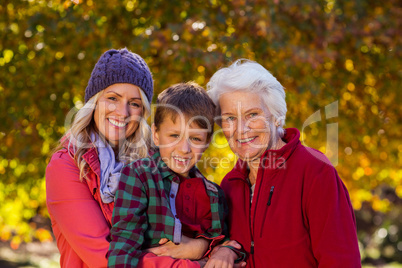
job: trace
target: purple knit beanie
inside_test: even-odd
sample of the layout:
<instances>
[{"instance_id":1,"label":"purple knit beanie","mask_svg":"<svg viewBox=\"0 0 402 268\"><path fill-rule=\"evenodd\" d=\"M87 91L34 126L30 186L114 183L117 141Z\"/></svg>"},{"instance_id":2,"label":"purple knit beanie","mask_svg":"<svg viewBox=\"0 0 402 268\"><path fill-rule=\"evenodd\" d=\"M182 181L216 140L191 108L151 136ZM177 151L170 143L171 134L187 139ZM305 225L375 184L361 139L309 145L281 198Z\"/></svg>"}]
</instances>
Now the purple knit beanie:
<instances>
[{"instance_id":1,"label":"purple knit beanie","mask_svg":"<svg viewBox=\"0 0 402 268\"><path fill-rule=\"evenodd\" d=\"M125 49L118 50L112 49L107 51L100 57L93 70L85 91L85 102L98 93L111 85L118 83L127 83L135 85L142 89L150 103L152 102L153 92L153 82L152 75L145 61L138 55Z\"/></svg>"}]
</instances>

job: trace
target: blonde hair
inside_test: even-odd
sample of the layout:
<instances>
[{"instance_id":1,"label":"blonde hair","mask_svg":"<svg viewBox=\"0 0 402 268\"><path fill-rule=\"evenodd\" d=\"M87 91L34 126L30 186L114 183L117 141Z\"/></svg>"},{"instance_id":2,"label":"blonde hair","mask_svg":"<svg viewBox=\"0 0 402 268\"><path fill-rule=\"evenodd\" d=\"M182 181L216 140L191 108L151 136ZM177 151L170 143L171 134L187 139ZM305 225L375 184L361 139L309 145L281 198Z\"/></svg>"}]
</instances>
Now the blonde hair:
<instances>
[{"instance_id":1,"label":"blonde hair","mask_svg":"<svg viewBox=\"0 0 402 268\"><path fill-rule=\"evenodd\" d=\"M95 123L93 118L94 112L97 102L103 91L103 90L90 98L85 104L76 114L70 128L60 140L59 144L54 151L57 151L63 148L67 148L69 154L74 160L80 171L80 180L82 181L86 176L88 167L88 163L81 157L87 152L88 148L95 147L90 138L91 133L96 131ZM126 138L120 148L117 158L122 162L126 164L135 160L146 157L151 143L150 138L151 131L149 126L146 121L150 114L151 110L150 103L142 89L139 90L143 106L143 116L142 116L137 129L132 135Z\"/></svg>"}]
</instances>

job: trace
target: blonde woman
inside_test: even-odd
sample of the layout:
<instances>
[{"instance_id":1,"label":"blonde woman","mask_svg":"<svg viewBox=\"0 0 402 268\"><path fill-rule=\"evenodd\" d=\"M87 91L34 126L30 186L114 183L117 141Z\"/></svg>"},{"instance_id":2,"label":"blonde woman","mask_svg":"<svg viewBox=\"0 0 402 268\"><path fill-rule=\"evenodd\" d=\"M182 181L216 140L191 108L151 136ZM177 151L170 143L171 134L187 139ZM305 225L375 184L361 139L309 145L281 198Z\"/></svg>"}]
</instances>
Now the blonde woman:
<instances>
[{"instance_id":1,"label":"blonde woman","mask_svg":"<svg viewBox=\"0 0 402 268\"><path fill-rule=\"evenodd\" d=\"M153 82L151 73L146 63L140 56L125 49L117 50L112 49L104 53L94 67L85 92L85 105L77 113L70 129L62 138L46 169L47 204L57 245L61 254L60 263L61 267L107 267L107 261L106 255L109 245L109 234L114 203L114 196L119 182L120 172L123 165L137 159L147 156L148 148L150 144L150 129L145 120L150 115L150 104L153 94Z\"/></svg>"}]
</instances>

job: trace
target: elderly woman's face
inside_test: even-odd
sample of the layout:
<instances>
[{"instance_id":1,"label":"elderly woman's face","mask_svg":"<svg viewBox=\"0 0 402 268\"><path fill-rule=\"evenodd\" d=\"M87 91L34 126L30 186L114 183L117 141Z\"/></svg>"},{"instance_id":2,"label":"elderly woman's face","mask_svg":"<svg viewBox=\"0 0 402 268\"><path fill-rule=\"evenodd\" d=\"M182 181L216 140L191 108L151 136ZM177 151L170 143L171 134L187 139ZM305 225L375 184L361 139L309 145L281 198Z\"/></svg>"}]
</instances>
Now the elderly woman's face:
<instances>
[{"instance_id":1,"label":"elderly woman's face","mask_svg":"<svg viewBox=\"0 0 402 268\"><path fill-rule=\"evenodd\" d=\"M260 158L267 148L270 140L270 122L271 114L262 103L261 97L254 93L239 91L222 94L219 99L219 103L221 108L222 128L224 134L233 152L237 154L243 161L252 161Z\"/></svg>"},{"instance_id":2,"label":"elderly woman's face","mask_svg":"<svg viewBox=\"0 0 402 268\"><path fill-rule=\"evenodd\" d=\"M143 106L139 89L138 87L131 84L120 83L114 84L103 90L102 94L99 98L94 113L94 121L99 132L113 145L118 145L119 142L132 135L137 129L142 116Z\"/></svg>"}]
</instances>

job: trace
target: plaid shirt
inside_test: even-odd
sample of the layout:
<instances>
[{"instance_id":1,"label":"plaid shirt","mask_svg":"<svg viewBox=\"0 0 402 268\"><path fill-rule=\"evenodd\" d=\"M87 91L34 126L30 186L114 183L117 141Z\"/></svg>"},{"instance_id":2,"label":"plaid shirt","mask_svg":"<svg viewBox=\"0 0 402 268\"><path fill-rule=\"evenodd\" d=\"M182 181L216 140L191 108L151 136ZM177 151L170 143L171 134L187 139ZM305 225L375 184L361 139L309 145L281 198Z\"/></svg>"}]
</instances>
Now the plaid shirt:
<instances>
[{"instance_id":1,"label":"plaid shirt","mask_svg":"<svg viewBox=\"0 0 402 268\"><path fill-rule=\"evenodd\" d=\"M112 239L108 254L108 267L135 267L144 249L159 245L158 243L161 238L166 238L179 244L181 237L181 227L180 220L175 217L175 199L180 182L180 178L168 168L162 160L158 151L150 153L151 157L138 160L124 167L121 176L116 198L112 221L111 235ZM212 227L203 234L198 235L212 240L210 248L217 242L216 238L222 239L223 235L227 235L227 227L224 221L228 211L223 192L219 186L209 181L194 167L190 172L204 179L206 191L210 198L212 221Z\"/></svg>"}]
</instances>

